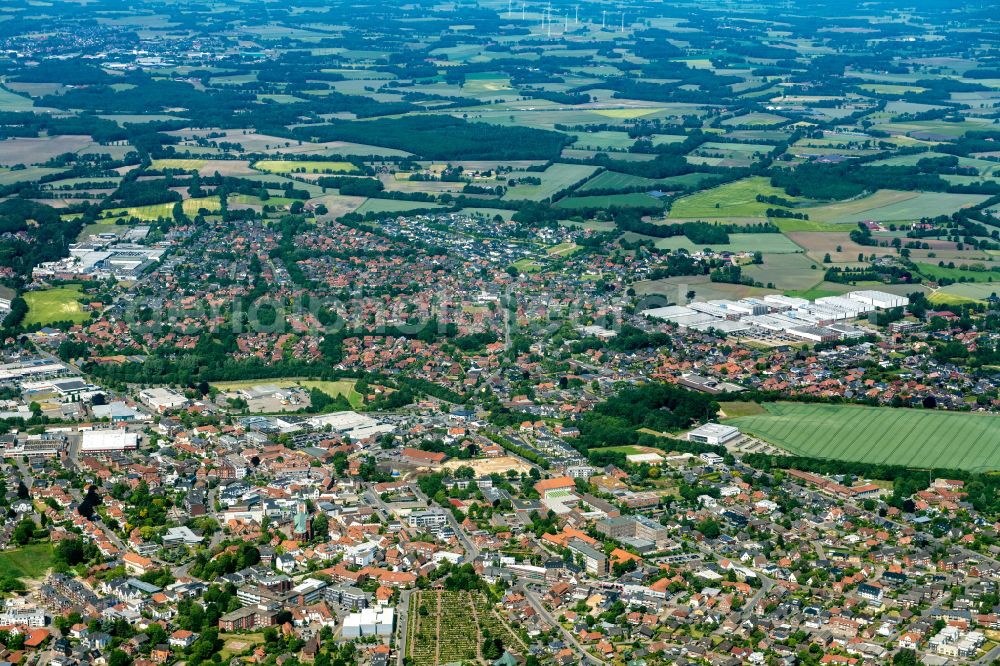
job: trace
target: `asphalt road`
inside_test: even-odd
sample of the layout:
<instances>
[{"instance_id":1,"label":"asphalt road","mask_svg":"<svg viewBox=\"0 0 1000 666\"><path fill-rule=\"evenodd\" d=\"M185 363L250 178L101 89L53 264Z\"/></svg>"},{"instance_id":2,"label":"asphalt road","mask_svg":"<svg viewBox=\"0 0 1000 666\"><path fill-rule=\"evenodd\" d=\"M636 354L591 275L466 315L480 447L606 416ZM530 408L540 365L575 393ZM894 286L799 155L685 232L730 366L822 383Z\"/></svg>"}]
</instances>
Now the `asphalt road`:
<instances>
[{"instance_id":1,"label":"asphalt road","mask_svg":"<svg viewBox=\"0 0 1000 666\"><path fill-rule=\"evenodd\" d=\"M590 654L583 645L578 642L575 636L560 625L556 619L552 615L544 606L536 593L532 590L522 581L517 583L514 587L523 594L530 605L544 620L553 626L557 627L562 634L566 642L574 648L582 658L582 663L590 664L593 666L605 666L605 662Z\"/></svg>"}]
</instances>

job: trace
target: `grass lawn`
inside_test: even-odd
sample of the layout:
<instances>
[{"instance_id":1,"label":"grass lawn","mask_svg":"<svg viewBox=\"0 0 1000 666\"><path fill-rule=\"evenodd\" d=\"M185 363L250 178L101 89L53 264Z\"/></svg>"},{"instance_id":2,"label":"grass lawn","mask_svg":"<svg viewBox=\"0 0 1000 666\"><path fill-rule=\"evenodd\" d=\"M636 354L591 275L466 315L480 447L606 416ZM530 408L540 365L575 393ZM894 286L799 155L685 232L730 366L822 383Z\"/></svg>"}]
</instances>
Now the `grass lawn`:
<instances>
[{"instance_id":1,"label":"grass lawn","mask_svg":"<svg viewBox=\"0 0 1000 666\"><path fill-rule=\"evenodd\" d=\"M603 447L595 449L592 449L592 451L619 453L626 455L637 455L649 452L652 450L644 447L629 445L619 446ZM653 451L659 452L654 449Z\"/></svg>"},{"instance_id":2,"label":"grass lawn","mask_svg":"<svg viewBox=\"0 0 1000 666\"><path fill-rule=\"evenodd\" d=\"M530 258L525 258L517 261L512 264L520 273L532 273L540 271L542 267L538 262Z\"/></svg>"},{"instance_id":3,"label":"grass lawn","mask_svg":"<svg viewBox=\"0 0 1000 666\"><path fill-rule=\"evenodd\" d=\"M82 307L78 300L81 295L79 284L72 286L25 292L23 296L28 306L28 312L25 318L24 325L30 325L34 324L45 325L60 321L84 322L90 320L90 315L83 311Z\"/></svg>"},{"instance_id":4,"label":"grass lawn","mask_svg":"<svg viewBox=\"0 0 1000 666\"><path fill-rule=\"evenodd\" d=\"M77 238L78 242L90 236L96 236L102 233L122 233L129 229L129 227L112 223L97 223L84 226Z\"/></svg>"},{"instance_id":5,"label":"grass lawn","mask_svg":"<svg viewBox=\"0 0 1000 666\"><path fill-rule=\"evenodd\" d=\"M579 246L572 242L565 242L551 247L546 250L547 254L551 256L567 256L576 252L579 248Z\"/></svg>"},{"instance_id":6,"label":"grass lawn","mask_svg":"<svg viewBox=\"0 0 1000 666\"><path fill-rule=\"evenodd\" d=\"M215 382L210 385L221 391L232 391L251 388L255 386L266 385L273 385L283 388L294 386L300 386L310 389L316 388L332 397L343 395L347 398L352 407L359 408L363 406L363 396L355 390L355 380L310 380L298 378L278 378L276 379L261 379L241 381Z\"/></svg>"},{"instance_id":7,"label":"grass lawn","mask_svg":"<svg viewBox=\"0 0 1000 666\"><path fill-rule=\"evenodd\" d=\"M224 642L220 655L224 661L229 660L232 656L240 654L251 648L264 642L264 637L263 633L250 633L246 634L224 633L220 633L218 638Z\"/></svg>"},{"instance_id":8,"label":"grass lawn","mask_svg":"<svg viewBox=\"0 0 1000 666\"><path fill-rule=\"evenodd\" d=\"M53 548L50 542L31 544L11 550L0 551L0 577L7 577L39 579L52 567L54 560Z\"/></svg>"},{"instance_id":9,"label":"grass lawn","mask_svg":"<svg viewBox=\"0 0 1000 666\"><path fill-rule=\"evenodd\" d=\"M976 471L1000 470L1000 450L994 444L1000 440L1000 416L981 414L967 414L931 410L820 404L773 403L765 405L766 413L735 418L728 423L796 454L874 464L895 464L918 468L943 468Z\"/></svg>"}]
</instances>

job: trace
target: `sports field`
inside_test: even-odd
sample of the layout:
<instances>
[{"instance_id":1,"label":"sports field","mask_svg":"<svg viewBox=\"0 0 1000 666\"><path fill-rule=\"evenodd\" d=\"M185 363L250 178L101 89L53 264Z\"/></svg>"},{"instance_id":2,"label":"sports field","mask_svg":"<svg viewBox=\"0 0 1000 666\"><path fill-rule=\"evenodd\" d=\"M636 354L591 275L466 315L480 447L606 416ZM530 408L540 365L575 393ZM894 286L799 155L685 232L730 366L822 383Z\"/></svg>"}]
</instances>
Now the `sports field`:
<instances>
[{"instance_id":1,"label":"sports field","mask_svg":"<svg viewBox=\"0 0 1000 666\"><path fill-rule=\"evenodd\" d=\"M736 418L726 422L795 454L876 464L894 464L920 468L946 468L976 471L1000 470L1000 417L980 414L966 414L929 410L817 404L775 403L765 405L766 414Z\"/></svg>"},{"instance_id":2,"label":"sports field","mask_svg":"<svg viewBox=\"0 0 1000 666\"><path fill-rule=\"evenodd\" d=\"M80 296L80 286L72 286L25 292L23 296L28 306L28 312L23 323L30 326L34 324L45 325L61 321L86 322L91 316L83 310L78 300Z\"/></svg>"}]
</instances>

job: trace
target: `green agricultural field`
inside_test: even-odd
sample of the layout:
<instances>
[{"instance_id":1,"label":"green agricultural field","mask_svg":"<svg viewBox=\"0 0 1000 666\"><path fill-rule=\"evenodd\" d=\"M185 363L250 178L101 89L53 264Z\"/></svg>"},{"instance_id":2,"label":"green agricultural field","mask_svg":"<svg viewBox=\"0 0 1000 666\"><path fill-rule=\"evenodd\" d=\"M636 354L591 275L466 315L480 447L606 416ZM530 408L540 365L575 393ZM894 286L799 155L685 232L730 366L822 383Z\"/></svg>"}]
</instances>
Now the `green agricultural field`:
<instances>
[{"instance_id":1,"label":"green agricultural field","mask_svg":"<svg viewBox=\"0 0 1000 666\"><path fill-rule=\"evenodd\" d=\"M19 548L6 550L0 553L0 578L6 578L41 579L54 564L53 548L50 543L34 543Z\"/></svg>"},{"instance_id":2,"label":"green agricultural field","mask_svg":"<svg viewBox=\"0 0 1000 666\"><path fill-rule=\"evenodd\" d=\"M935 281L943 278L956 281L987 282L1000 282L1000 270L991 270L990 265L971 261L970 266L978 267L978 270L962 269L964 264L960 262L953 268L940 266L928 263L915 263L922 275Z\"/></svg>"},{"instance_id":3,"label":"green agricultural field","mask_svg":"<svg viewBox=\"0 0 1000 666\"><path fill-rule=\"evenodd\" d=\"M582 210L594 208L603 209L614 207L626 208L630 207L639 208L664 207L664 202L657 198L644 193L637 193L602 195L580 196L567 197L556 202L553 207L570 211L575 210Z\"/></svg>"},{"instance_id":4,"label":"green agricultural field","mask_svg":"<svg viewBox=\"0 0 1000 666\"><path fill-rule=\"evenodd\" d=\"M794 243L782 234L775 233L759 234L746 234L734 233L729 235L730 239L730 244L711 244L712 249L722 250L760 252L767 254L802 253L803 249ZM706 246L694 243L685 236L675 236L655 240L655 245L658 249L667 250L687 249L689 251L698 251Z\"/></svg>"},{"instance_id":5,"label":"green agricultural field","mask_svg":"<svg viewBox=\"0 0 1000 666\"><path fill-rule=\"evenodd\" d=\"M755 112L722 121L722 125L729 126L738 126L742 125L751 126L758 126L762 127L767 126L777 125L788 122L788 118L774 114L758 112Z\"/></svg>"},{"instance_id":6,"label":"green agricultural field","mask_svg":"<svg viewBox=\"0 0 1000 666\"><path fill-rule=\"evenodd\" d=\"M417 210L441 208L442 204L426 202L373 198L369 198L360 206L355 211L362 215L370 212L374 213L393 212L403 212Z\"/></svg>"},{"instance_id":7,"label":"green agricultural field","mask_svg":"<svg viewBox=\"0 0 1000 666\"><path fill-rule=\"evenodd\" d=\"M711 219L737 217L754 217L763 218L767 209L776 206L756 201L758 195L777 196L793 201L797 201L782 189L772 187L768 178L762 177L749 177L680 198L673 203L669 217L683 219Z\"/></svg>"},{"instance_id":8,"label":"green agricultural field","mask_svg":"<svg viewBox=\"0 0 1000 666\"><path fill-rule=\"evenodd\" d=\"M509 175L509 179L532 177L540 178L540 185L523 184L509 188L503 199L508 201L517 200L543 201L563 190L583 181L596 172L598 167L585 165L553 164L543 172L513 172Z\"/></svg>"},{"instance_id":9,"label":"green agricultural field","mask_svg":"<svg viewBox=\"0 0 1000 666\"><path fill-rule=\"evenodd\" d=\"M806 208L803 212L808 214L810 218L809 222L820 223L840 223L860 214L861 219L871 219L864 216L871 211L900 203L916 197L917 193L904 191L888 190L879 190L868 196L846 201ZM791 224L798 221L790 220ZM810 229L800 229L804 231Z\"/></svg>"},{"instance_id":10,"label":"green agricultural field","mask_svg":"<svg viewBox=\"0 0 1000 666\"><path fill-rule=\"evenodd\" d=\"M771 218L770 222L779 228L782 233L807 232L836 232L847 233L852 227L830 222L824 222L812 220L805 220L789 218Z\"/></svg>"},{"instance_id":11,"label":"green agricultural field","mask_svg":"<svg viewBox=\"0 0 1000 666\"><path fill-rule=\"evenodd\" d=\"M900 95L911 92L925 92L926 88L915 86L888 84L862 84L860 88L875 94Z\"/></svg>"},{"instance_id":12,"label":"green agricultural field","mask_svg":"<svg viewBox=\"0 0 1000 666\"><path fill-rule=\"evenodd\" d=\"M285 160L261 160L252 165L254 169L270 173L286 174L291 173L331 174L354 173L358 171L357 167L350 162L334 161L307 161Z\"/></svg>"},{"instance_id":13,"label":"green agricultural field","mask_svg":"<svg viewBox=\"0 0 1000 666\"><path fill-rule=\"evenodd\" d=\"M0 112L23 112L32 110L34 106L34 102L29 98L16 94L8 90L0 88Z\"/></svg>"},{"instance_id":14,"label":"green agricultural field","mask_svg":"<svg viewBox=\"0 0 1000 666\"><path fill-rule=\"evenodd\" d=\"M162 171L162 170L173 169L189 171L192 170L196 171L201 169L207 164L207 160L203 159L156 159L151 161L150 169Z\"/></svg>"},{"instance_id":15,"label":"green agricultural field","mask_svg":"<svg viewBox=\"0 0 1000 666\"><path fill-rule=\"evenodd\" d=\"M654 179L611 171L604 171L588 181L577 190L580 194L590 190L597 190L623 189L635 187L649 187L652 189L656 182Z\"/></svg>"},{"instance_id":16,"label":"green agricultural field","mask_svg":"<svg viewBox=\"0 0 1000 666\"><path fill-rule=\"evenodd\" d=\"M636 142L636 139L629 136L627 132L609 131L596 131L582 134L579 139L572 144L574 148L580 149L593 150L626 151Z\"/></svg>"},{"instance_id":17,"label":"green agricultural field","mask_svg":"<svg viewBox=\"0 0 1000 666\"><path fill-rule=\"evenodd\" d=\"M854 224L868 220L879 222L897 222L918 220L924 217L935 217L941 215L950 215L963 208L980 204L990 197L986 195L945 193L941 192L923 192L890 203L835 217L830 221L842 224ZM814 215L813 209L806 209L812 220Z\"/></svg>"},{"instance_id":18,"label":"green agricultural field","mask_svg":"<svg viewBox=\"0 0 1000 666\"><path fill-rule=\"evenodd\" d=\"M783 290L808 288L817 284L823 280L824 274L823 266L802 253L792 253L776 254L764 253L764 264L744 266L743 273L748 277L765 285L773 284L774 288Z\"/></svg>"},{"instance_id":19,"label":"green agricultural field","mask_svg":"<svg viewBox=\"0 0 1000 666\"><path fill-rule=\"evenodd\" d=\"M1000 470L1000 449L995 444L1000 438L1000 416L952 413L943 411L821 404L773 403L765 405L767 413L732 419L726 422L798 455L875 464L892 464L920 468L944 468L974 471Z\"/></svg>"},{"instance_id":20,"label":"green agricultural field","mask_svg":"<svg viewBox=\"0 0 1000 666\"><path fill-rule=\"evenodd\" d=\"M161 218L171 218L173 214L174 203L165 203L143 206L109 209L104 216L108 218L121 217L134 217L143 221L154 221ZM200 198L185 199L182 203L184 213L189 216L196 216L202 208L212 212L221 210L221 205L217 197L204 197Z\"/></svg>"},{"instance_id":21,"label":"green agricultural field","mask_svg":"<svg viewBox=\"0 0 1000 666\"><path fill-rule=\"evenodd\" d=\"M767 413L766 411L759 403L738 401L736 402L720 402L720 409L724 416L723 418L735 418L749 416L754 416Z\"/></svg>"},{"instance_id":22,"label":"green agricultural field","mask_svg":"<svg viewBox=\"0 0 1000 666\"><path fill-rule=\"evenodd\" d=\"M952 284L937 290L928 297L931 302L940 305L955 305L963 303L984 301L994 295L1000 294L1000 285L986 282L987 283L970 283Z\"/></svg>"},{"instance_id":23,"label":"green agricultural field","mask_svg":"<svg viewBox=\"0 0 1000 666\"><path fill-rule=\"evenodd\" d=\"M29 168L15 170L0 168L0 186L8 185L19 182L37 181L42 177L59 173L65 169L42 167L27 167Z\"/></svg>"},{"instance_id":24,"label":"green agricultural field","mask_svg":"<svg viewBox=\"0 0 1000 666\"><path fill-rule=\"evenodd\" d=\"M70 321L81 323L90 320L90 315L84 311L79 301L81 293L79 284L72 286L25 292L23 296L28 306L28 312L24 321L25 325L45 325L61 321Z\"/></svg>"},{"instance_id":25,"label":"green agricultural field","mask_svg":"<svg viewBox=\"0 0 1000 666\"><path fill-rule=\"evenodd\" d=\"M579 194L584 194L591 190L611 190L641 187L651 190L662 189L674 189L692 187L696 186L711 175L698 172L660 179L654 179L611 171L605 171L592 178L575 191Z\"/></svg>"}]
</instances>

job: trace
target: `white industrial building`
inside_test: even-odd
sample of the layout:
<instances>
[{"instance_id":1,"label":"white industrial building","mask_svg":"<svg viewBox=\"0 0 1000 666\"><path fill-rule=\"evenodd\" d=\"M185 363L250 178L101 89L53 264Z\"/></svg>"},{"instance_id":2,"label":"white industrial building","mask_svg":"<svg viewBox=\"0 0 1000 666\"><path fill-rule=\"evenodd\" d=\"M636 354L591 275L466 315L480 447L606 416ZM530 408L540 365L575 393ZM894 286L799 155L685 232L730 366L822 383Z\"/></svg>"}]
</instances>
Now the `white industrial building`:
<instances>
[{"instance_id":1,"label":"white industrial building","mask_svg":"<svg viewBox=\"0 0 1000 666\"><path fill-rule=\"evenodd\" d=\"M851 292L845 295L850 299L871 305L875 308L884 309L904 307L910 303L907 297L874 290L864 290Z\"/></svg>"},{"instance_id":2,"label":"white industrial building","mask_svg":"<svg viewBox=\"0 0 1000 666\"><path fill-rule=\"evenodd\" d=\"M138 434L121 430L93 430L82 433L81 453L92 453L113 452L129 450L134 450L138 448Z\"/></svg>"},{"instance_id":3,"label":"white industrial building","mask_svg":"<svg viewBox=\"0 0 1000 666\"><path fill-rule=\"evenodd\" d=\"M395 428L390 424L383 423L367 415L351 411L346 411L316 416L307 420L313 428L320 429L328 426L334 431L354 441L362 440L381 434L394 432Z\"/></svg>"},{"instance_id":4,"label":"white industrial building","mask_svg":"<svg viewBox=\"0 0 1000 666\"><path fill-rule=\"evenodd\" d=\"M879 309L903 307L908 304L908 298L880 291L867 290L847 293L843 295L818 298L815 302L777 294L756 298L745 298L737 301L719 300L692 303L686 306L670 306L651 309L641 312L646 316L671 322L681 328L703 331L714 330L727 334L765 335L780 334L811 342L822 342L861 337L865 331L854 327L845 326L843 322L853 320Z\"/></svg>"},{"instance_id":5,"label":"white industrial building","mask_svg":"<svg viewBox=\"0 0 1000 666\"><path fill-rule=\"evenodd\" d=\"M740 432L738 428L731 426L713 423L708 423L697 428L689 432L687 437L689 441L693 441L713 445L721 445L740 436Z\"/></svg>"},{"instance_id":6,"label":"white industrial building","mask_svg":"<svg viewBox=\"0 0 1000 666\"><path fill-rule=\"evenodd\" d=\"M342 636L346 639L359 638L365 636L387 636L392 634L394 619L394 609L382 607L378 608L364 608L358 612L348 614L345 618L342 629Z\"/></svg>"},{"instance_id":7,"label":"white industrial building","mask_svg":"<svg viewBox=\"0 0 1000 666\"><path fill-rule=\"evenodd\" d=\"M810 305L808 300L796 297L791 297L778 294L764 296L762 300L774 309L799 309Z\"/></svg>"},{"instance_id":8,"label":"white industrial building","mask_svg":"<svg viewBox=\"0 0 1000 666\"><path fill-rule=\"evenodd\" d=\"M159 387L157 388L151 388L140 391L139 396L140 400L151 408L160 413L170 410L180 408L186 405L188 401L184 396L173 389Z\"/></svg>"}]
</instances>

